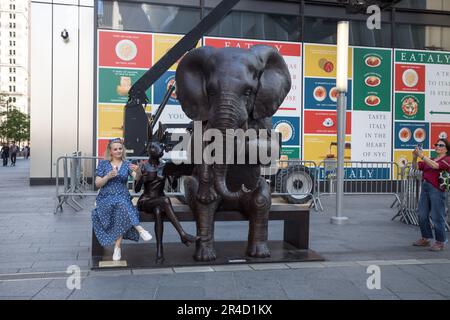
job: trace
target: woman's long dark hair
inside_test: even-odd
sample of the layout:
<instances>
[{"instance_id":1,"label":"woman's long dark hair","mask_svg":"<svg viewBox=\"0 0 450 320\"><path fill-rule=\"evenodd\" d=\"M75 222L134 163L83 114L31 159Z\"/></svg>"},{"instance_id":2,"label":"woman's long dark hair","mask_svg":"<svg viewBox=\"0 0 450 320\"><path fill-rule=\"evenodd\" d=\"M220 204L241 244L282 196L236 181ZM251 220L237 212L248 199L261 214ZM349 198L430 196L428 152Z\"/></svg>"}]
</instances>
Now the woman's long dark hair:
<instances>
[{"instance_id":1,"label":"woman's long dark hair","mask_svg":"<svg viewBox=\"0 0 450 320\"><path fill-rule=\"evenodd\" d=\"M442 138L438 140L439 143L439 141L444 143L446 146L447 151L446 154L448 156L450 156L450 142L446 139L442 139Z\"/></svg>"}]
</instances>

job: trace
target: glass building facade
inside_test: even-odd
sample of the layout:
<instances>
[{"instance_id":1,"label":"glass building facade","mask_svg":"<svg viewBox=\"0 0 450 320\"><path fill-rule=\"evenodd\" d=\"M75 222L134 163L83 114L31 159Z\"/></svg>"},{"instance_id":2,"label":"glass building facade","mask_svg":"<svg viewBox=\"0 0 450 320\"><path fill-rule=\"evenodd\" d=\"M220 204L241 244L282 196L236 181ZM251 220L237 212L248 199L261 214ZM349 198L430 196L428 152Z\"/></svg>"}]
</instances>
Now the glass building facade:
<instances>
[{"instance_id":1,"label":"glass building facade","mask_svg":"<svg viewBox=\"0 0 450 320\"><path fill-rule=\"evenodd\" d=\"M259 39L266 40L293 41L331 44L336 43L336 22L343 19L351 21L350 44L356 46L366 46L437 50L450 50L450 2L443 0L402 0L394 6L382 12L381 29L369 30L366 26L367 15L348 13L345 8L335 0L323 1L272 1L242 0L233 12L211 30L208 35L214 36ZM97 1L98 27L102 29L183 34L192 29L219 1L198 0L194 1L184 1L169 0L165 1Z\"/></svg>"}]
</instances>

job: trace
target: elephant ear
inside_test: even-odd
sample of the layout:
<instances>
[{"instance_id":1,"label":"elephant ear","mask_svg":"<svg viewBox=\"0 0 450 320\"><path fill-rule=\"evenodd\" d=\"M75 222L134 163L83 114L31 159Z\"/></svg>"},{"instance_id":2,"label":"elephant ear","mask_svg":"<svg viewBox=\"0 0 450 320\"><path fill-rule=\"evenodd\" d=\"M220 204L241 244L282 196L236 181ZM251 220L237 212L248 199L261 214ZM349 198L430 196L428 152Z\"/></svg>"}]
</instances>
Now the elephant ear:
<instances>
[{"instance_id":1,"label":"elephant ear","mask_svg":"<svg viewBox=\"0 0 450 320\"><path fill-rule=\"evenodd\" d=\"M205 80L206 76L205 63L212 54L214 48L206 46L192 50L183 57L176 70L176 90L177 98L181 105L182 109L191 120L207 120L208 116L209 107Z\"/></svg>"},{"instance_id":2,"label":"elephant ear","mask_svg":"<svg viewBox=\"0 0 450 320\"><path fill-rule=\"evenodd\" d=\"M259 119L272 116L278 109L284 100L291 88L291 77L287 66L283 58L275 48L263 45L252 46L250 50L261 62L261 66L259 83L259 87L255 95L253 111L253 119Z\"/></svg>"}]
</instances>

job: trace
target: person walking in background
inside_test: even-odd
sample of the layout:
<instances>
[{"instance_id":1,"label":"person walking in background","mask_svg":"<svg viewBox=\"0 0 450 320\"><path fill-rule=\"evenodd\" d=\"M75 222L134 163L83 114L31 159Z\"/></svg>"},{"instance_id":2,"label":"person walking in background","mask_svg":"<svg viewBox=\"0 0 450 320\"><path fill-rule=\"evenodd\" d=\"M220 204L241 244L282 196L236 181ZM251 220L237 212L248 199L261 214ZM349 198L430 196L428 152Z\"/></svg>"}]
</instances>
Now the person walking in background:
<instances>
[{"instance_id":1,"label":"person walking in background","mask_svg":"<svg viewBox=\"0 0 450 320\"><path fill-rule=\"evenodd\" d=\"M16 145L14 141L10 147L11 166L15 166L16 162L17 156L18 147Z\"/></svg>"},{"instance_id":2,"label":"person walking in background","mask_svg":"<svg viewBox=\"0 0 450 320\"><path fill-rule=\"evenodd\" d=\"M7 143L3 143L3 145L1 151L1 156L3 160L3 166L7 166L8 165L9 151L9 147Z\"/></svg>"},{"instance_id":3,"label":"person walking in background","mask_svg":"<svg viewBox=\"0 0 450 320\"><path fill-rule=\"evenodd\" d=\"M95 234L100 244L104 246L115 244L113 256L114 261L121 260L121 243L123 239L127 239L138 241L140 236L144 241L148 241L152 239L152 235L139 224L139 213L132 203L129 191L127 187L128 176L131 175L137 179L141 176L141 172L138 166L125 159L125 149L120 139L111 139L108 144L105 153L105 160L100 161L96 170L95 184L100 190L96 199L96 207L92 212L92 221Z\"/></svg>"},{"instance_id":4,"label":"person walking in background","mask_svg":"<svg viewBox=\"0 0 450 320\"><path fill-rule=\"evenodd\" d=\"M26 159L28 159L28 154L29 154L28 150L28 146L25 146L23 149L23 157Z\"/></svg>"},{"instance_id":5,"label":"person walking in background","mask_svg":"<svg viewBox=\"0 0 450 320\"><path fill-rule=\"evenodd\" d=\"M429 250L434 251L439 251L443 250L447 241L445 226L445 191L440 189L439 182L439 175L441 171L450 169L450 143L445 139L440 139L434 144L437 156L433 159L425 156L420 148L416 148L413 152L413 167L422 171L423 175L422 187L418 206L419 224L422 238L413 243L414 246L429 247L433 236L430 220L430 216L434 225L435 237L435 241ZM417 164L417 158L423 160Z\"/></svg>"}]
</instances>

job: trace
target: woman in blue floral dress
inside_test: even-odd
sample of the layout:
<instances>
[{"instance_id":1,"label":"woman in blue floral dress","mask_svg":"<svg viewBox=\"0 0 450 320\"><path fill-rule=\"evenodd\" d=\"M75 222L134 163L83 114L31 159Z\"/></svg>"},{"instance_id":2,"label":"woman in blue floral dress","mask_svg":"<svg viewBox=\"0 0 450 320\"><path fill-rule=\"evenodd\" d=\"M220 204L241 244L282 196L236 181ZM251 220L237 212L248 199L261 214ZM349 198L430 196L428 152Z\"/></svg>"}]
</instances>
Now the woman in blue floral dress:
<instances>
[{"instance_id":1,"label":"woman in blue floral dress","mask_svg":"<svg viewBox=\"0 0 450 320\"><path fill-rule=\"evenodd\" d=\"M100 190L96 199L96 207L92 212L92 219L94 232L100 244L104 246L115 244L113 260L121 260L121 251L120 247L123 239L127 239L138 241L140 236L144 241L149 241L152 237L149 232L139 225L139 213L132 203L130 195L126 185L130 174L137 179L141 174L138 166L131 163L125 159L124 147L120 139L114 139L109 141L108 145L105 152L105 160L100 161L96 170L96 175L95 184Z\"/></svg>"}]
</instances>

